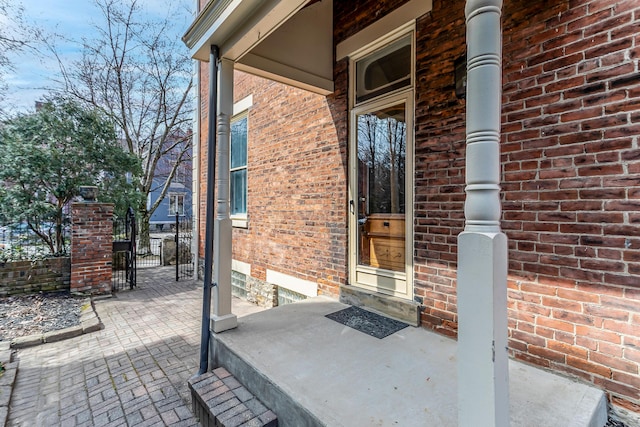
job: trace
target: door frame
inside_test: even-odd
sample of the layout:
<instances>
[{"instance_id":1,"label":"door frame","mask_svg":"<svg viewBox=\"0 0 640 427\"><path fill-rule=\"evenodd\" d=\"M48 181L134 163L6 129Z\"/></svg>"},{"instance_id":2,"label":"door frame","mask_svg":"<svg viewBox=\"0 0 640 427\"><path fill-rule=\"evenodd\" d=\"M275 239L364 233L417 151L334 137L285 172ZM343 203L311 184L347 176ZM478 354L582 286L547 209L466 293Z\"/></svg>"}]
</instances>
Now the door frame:
<instances>
[{"instance_id":1,"label":"door frame","mask_svg":"<svg viewBox=\"0 0 640 427\"><path fill-rule=\"evenodd\" d=\"M364 102L350 110L349 149L349 228L348 236L349 250L349 284L370 291L413 301L413 258L414 246L413 242L414 184L414 91L411 87L370 101ZM405 272L399 272L358 264L358 204L355 199L358 194L357 114L404 102L406 110L405 187ZM399 283L405 291L397 291ZM397 290L387 289L387 284Z\"/></svg>"}]
</instances>

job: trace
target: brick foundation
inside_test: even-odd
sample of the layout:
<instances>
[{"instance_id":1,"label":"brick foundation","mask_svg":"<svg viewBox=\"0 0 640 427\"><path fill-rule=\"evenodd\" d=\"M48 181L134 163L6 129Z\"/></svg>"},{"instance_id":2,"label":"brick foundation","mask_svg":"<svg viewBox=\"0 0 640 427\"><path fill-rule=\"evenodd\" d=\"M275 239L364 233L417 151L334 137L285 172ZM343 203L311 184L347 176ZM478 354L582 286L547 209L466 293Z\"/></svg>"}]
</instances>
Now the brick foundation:
<instances>
[{"instance_id":1,"label":"brick foundation","mask_svg":"<svg viewBox=\"0 0 640 427\"><path fill-rule=\"evenodd\" d=\"M278 306L277 293L277 287L274 285L255 278L250 276L249 276L246 283L247 291L247 300L259 306L268 308Z\"/></svg>"},{"instance_id":2,"label":"brick foundation","mask_svg":"<svg viewBox=\"0 0 640 427\"><path fill-rule=\"evenodd\" d=\"M94 294L110 293L112 285L112 256L113 204L84 202L71 204L72 220L71 257L71 275L70 288L72 292L80 292Z\"/></svg>"}]
</instances>

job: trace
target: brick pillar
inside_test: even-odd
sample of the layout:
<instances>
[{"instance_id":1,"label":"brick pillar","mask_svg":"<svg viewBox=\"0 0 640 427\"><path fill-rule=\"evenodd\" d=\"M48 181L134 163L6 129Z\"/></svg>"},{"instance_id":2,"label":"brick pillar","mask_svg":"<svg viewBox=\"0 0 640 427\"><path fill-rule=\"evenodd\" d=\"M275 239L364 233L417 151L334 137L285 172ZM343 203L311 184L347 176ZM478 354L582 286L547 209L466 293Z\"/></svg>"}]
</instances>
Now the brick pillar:
<instances>
[{"instance_id":1,"label":"brick pillar","mask_svg":"<svg viewBox=\"0 0 640 427\"><path fill-rule=\"evenodd\" d=\"M70 288L71 292L81 292L93 294L111 293L112 281L112 245L113 215L114 205L108 203L86 202L79 202L71 204L72 218L71 243L71 277Z\"/></svg>"}]
</instances>

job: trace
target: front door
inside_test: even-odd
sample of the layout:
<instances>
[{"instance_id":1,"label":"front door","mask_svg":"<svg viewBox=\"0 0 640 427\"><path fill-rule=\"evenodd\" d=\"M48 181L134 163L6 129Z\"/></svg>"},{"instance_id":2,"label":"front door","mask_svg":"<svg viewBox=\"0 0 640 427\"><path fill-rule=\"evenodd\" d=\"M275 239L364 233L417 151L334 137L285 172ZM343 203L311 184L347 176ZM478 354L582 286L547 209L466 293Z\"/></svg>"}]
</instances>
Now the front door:
<instances>
[{"instance_id":1,"label":"front door","mask_svg":"<svg viewBox=\"0 0 640 427\"><path fill-rule=\"evenodd\" d=\"M401 93L352 109L351 158L351 212L350 230L351 262L350 274L351 284L376 292L408 299L412 299L412 206L413 200L412 165L412 90Z\"/></svg>"}]
</instances>

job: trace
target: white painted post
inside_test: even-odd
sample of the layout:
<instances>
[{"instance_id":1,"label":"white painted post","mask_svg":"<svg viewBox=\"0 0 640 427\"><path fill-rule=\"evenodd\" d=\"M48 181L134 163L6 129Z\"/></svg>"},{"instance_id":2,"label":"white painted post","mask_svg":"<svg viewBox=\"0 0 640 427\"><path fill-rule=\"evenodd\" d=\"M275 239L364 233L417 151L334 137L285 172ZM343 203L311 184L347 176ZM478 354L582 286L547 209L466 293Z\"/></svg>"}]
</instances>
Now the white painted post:
<instances>
[{"instance_id":1,"label":"white painted post","mask_svg":"<svg viewBox=\"0 0 640 427\"><path fill-rule=\"evenodd\" d=\"M214 227L214 275L213 280L216 285L213 289L214 304L211 322L211 329L216 333L237 327L237 316L231 313L232 296L231 291L232 239L232 222L229 215L230 207L229 208L230 119L233 113L233 81L234 65L232 61L221 59L218 74L218 109L217 124L218 139L217 198L217 206Z\"/></svg>"},{"instance_id":2,"label":"white painted post","mask_svg":"<svg viewBox=\"0 0 640 427\"><path fill-rule=\"evenodd\" d=\"M502 0L467 0L465 9L467 24L467 123L465 229L458 237L458 270L457 287L459 328L458 333L458 425L466 427L487 426L503 427L509 425L508 364L507 341L507 290L508 250L507 239L500 229L501 208L500 201L500 151L502 47L501 26Z\"/></svg>"}]
</instances>

